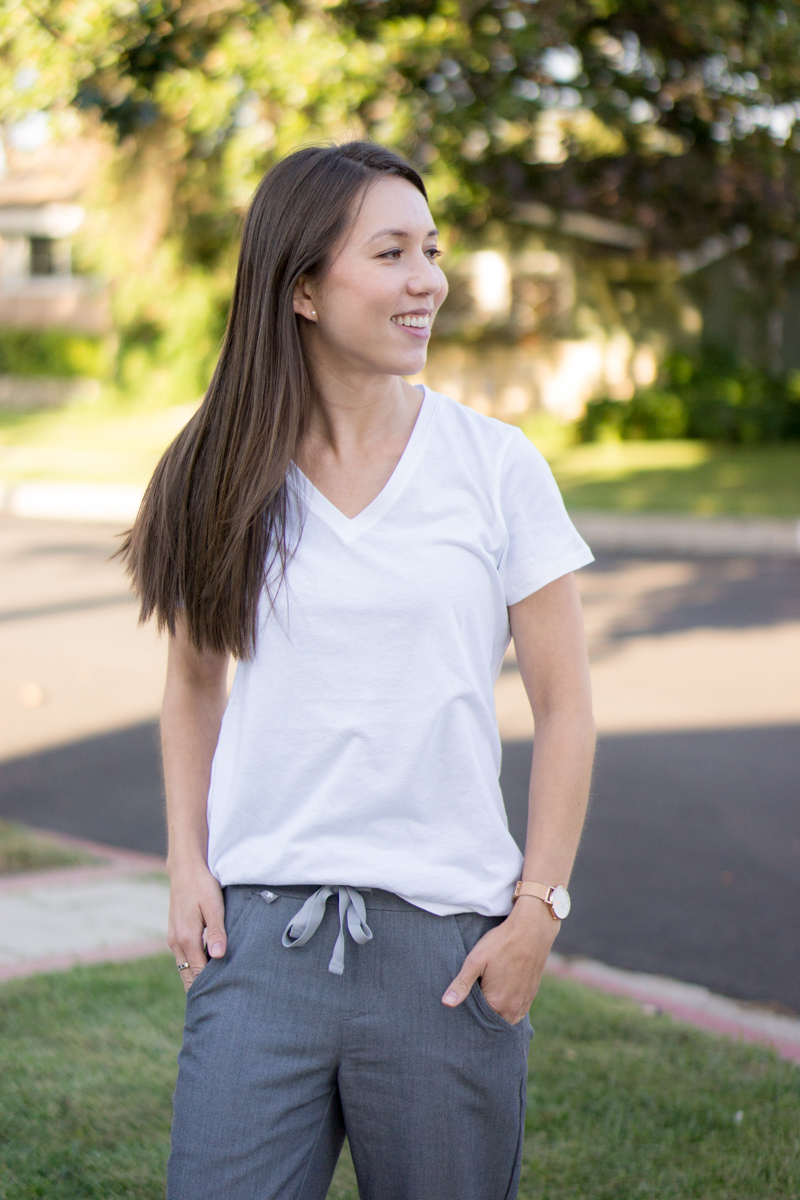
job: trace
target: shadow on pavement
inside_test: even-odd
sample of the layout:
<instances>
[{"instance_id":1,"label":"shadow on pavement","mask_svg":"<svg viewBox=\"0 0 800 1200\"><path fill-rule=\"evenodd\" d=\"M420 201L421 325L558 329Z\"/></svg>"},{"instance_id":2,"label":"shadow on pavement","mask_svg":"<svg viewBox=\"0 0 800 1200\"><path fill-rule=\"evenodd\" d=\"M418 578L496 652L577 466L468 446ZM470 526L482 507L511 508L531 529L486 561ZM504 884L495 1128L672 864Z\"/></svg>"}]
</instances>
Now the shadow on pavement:
<instances>
[{"instance_id":1,"label":"shadow on pavement","mask_svg":"<svg viewBox=\"0 0 800 1200\"><path fill-rule=\"evenodd\" d=\"M159 855L167 853L157 721L143 723L0 763L0 816L113 846Z\"/></svg>"},{"instance_id":2,"label":"shadow on pavement","mask_svg":"<svg viewBox=\"0 0 800 1200\"><path fill-rule=\"evenodd\" d=\"M590 813L572 882L573 910L559 935L556 948L562 953L587 955L615 966L677 977L737 998L776 1002L800 1011L800 963L797 934L800 911L800 727L793 726L603 736L599 742ZM512 833L523 842L531 743L506 744L501 779Z\"/></svg>"},{"instance_id":3,"label":"shadow on pavement","mask_svg":"<svg viewBox=\"0 0 800 1200\"><path fill-rule=\"evenodd\" d=\"M691 577L688 581L647 590L629 614L605 633L608 640L615 641L645 635L662 635L702 628L735 630L766 627L800 619L800 560L744 557L690 559ZM599 578L608 573L610 592L619 589L619 574L630 566L641 571L648 563L659 564L669 562L686 565L687 559L669 559L664 556L598 554L596 562L583 570Z\"/></svg>"},{"instance_id":4,"label":"shadow on pavement","mask_svg":"<svg viewBox=\"0 0 800 1200\"><path fill-rule=\"evenodd\" d=\"M39 618L50 618L93 610L130 605L135 604L135 598L125 593L87 597L78 599L0 610L0 624Z\"/></svg>"},{"instance_id":5,"label":"shadow on pavement","mask_svg":"<svg viewBox=\"0 0 800 1200\"><path fill-rule=\"evenodd\" d=\"M574 909L559 936L556 948L562 953L587 955L616 966L678 977L734 997L775 1002L800 1011L800 963L796 950L800 909L800 726L604 736L599 745L591 811L572 884ZM157 854L165 854L162 788L155 721L0 763L0 816L117 846ZM511 830L520 844L524 841L526 801L532 744L510 742L504 746L502 781Z\"/></svg>"}]
</instances>

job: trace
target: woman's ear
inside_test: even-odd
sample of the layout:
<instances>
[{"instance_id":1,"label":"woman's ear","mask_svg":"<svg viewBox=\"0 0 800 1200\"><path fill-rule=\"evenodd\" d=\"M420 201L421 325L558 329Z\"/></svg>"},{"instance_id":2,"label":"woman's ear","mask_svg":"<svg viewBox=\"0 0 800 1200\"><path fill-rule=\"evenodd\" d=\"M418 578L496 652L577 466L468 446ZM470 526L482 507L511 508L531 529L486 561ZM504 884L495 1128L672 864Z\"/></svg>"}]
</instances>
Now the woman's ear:
<instances>
[{"instance_id":1,"label":"woman's ear","mask_svg":"<svg viewBox=\"0 0 800 1200\"><path fill-rule=\"evenodd\" d=\"M301 276L298 280L295 285L293 297L293 306L295 314L304 316L309 321L316 321L317 315L312 298L308 291L307 284L307 280L305 276Z\"/></svg>"}]
</instances>

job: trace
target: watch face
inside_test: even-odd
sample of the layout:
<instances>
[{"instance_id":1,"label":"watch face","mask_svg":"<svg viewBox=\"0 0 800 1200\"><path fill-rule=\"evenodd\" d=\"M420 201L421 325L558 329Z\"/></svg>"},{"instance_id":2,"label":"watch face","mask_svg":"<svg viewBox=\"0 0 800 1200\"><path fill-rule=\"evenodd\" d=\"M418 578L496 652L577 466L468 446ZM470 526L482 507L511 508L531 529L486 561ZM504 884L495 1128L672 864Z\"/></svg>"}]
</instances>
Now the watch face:
<instances>
[{"instance_id":1,"label":"watch face","mask_svg":"<svg viewBox=\"0 0 800 1200\"><path fill-rule=\"evenodd\" d=\"M559 919L563 919L569 914L571 906L570 896L566 888L560 885L555 887L551 895L550 902L554 913Z\"/></svg>"}]
</instances>

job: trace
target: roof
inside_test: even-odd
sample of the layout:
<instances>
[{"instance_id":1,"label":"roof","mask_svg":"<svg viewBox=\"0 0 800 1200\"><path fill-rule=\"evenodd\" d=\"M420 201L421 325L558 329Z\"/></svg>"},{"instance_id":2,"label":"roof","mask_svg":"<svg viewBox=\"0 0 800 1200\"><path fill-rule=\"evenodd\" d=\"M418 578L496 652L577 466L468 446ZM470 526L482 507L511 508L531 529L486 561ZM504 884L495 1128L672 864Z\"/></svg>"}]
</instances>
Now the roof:
<instances>
[{"instance_id":1,"label":"roof","mask_svg":"<svg viewBox=\"0 0 800 1200\"><path fill-rule=\"evenodd\" d=\"M638 228L596 216L587 212L568 210L557 210L537 201L528 201L515 204L511 218L521 223L543 228L549 228L566 235L596 243L628 249L638 249L646 246L646 235Z\"/></svg>"},{"instance_id":2,"label":"roof","mask_svg":"<svg viewBox=\"0 0 800 1200\"><path fill-rule=\"evenodd\" d=\"M57 144L49 144L34 152L21 152L9 147L7 153L7 170L0 178L0 206L34 206L75 200L86 190L95 174L103 156L105 147L99 140L80 138Z\"/></svg>"}]
</instances>

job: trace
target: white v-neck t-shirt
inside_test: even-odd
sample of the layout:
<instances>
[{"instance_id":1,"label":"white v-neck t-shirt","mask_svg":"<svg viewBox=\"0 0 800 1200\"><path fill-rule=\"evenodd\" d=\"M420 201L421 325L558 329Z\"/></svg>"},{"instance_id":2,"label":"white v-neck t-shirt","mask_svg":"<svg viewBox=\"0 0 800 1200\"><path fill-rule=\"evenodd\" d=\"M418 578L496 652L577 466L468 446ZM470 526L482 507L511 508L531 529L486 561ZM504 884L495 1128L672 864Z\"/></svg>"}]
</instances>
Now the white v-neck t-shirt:
<instances>
[{"instance_id":1,"label":"white v-neck t-shirt","mask_svg":"<svg viewBox=\"0 0 800 1200\"><path fill-rule=\"evenodd\" d=\"M221 884L338 884L385 889L432 913L508 914L523 859L509 832L498 780L501 750L492 691L510 638L508 607L555 579L592 561L592 554L571 523L546 461L519 429L476 413L425 387L423 402L405 451L381 493L359 515L348 519L294 467L288 477L303 520L302 534L272 612L264 599L255 658L239 664L214 757L208 807L210 869Z\"/></svg>"}]
</instances>

